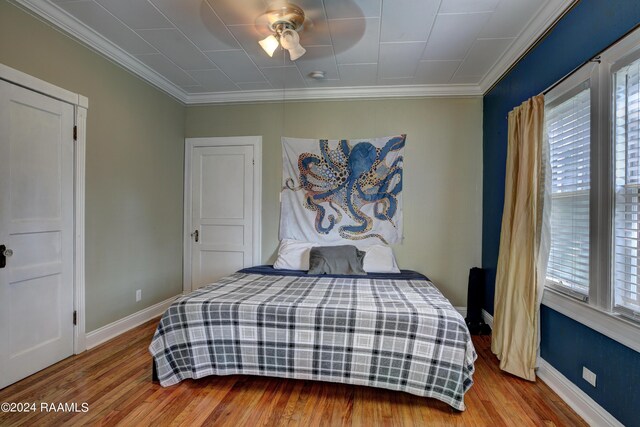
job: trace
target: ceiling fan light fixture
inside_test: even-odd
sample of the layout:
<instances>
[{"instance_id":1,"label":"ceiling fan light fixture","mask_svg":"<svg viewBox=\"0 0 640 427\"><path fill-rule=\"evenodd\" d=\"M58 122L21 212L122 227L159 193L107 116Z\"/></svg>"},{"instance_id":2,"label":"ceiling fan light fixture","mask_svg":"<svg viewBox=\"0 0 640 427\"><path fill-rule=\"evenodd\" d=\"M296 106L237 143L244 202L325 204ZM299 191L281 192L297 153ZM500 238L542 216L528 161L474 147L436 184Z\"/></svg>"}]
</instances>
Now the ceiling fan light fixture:
<instances>
[{"instance_id":1,"label":"ceiling fan light fixture","mask_svg":"<svg viewBox=\"0 0 640 427\"><path fill-rule=\"evenodd\" d=\"M283 30L280 34L280 42L283 48L288 50L293 49L300 46L298 33L288 28Z\"/></svg>"},{"instance_id":2,"label":"ceiling fan light fixture","mask_svg":"<svg viewBox=\"0 0 640 427\"><path fill-rule=\"evenodd\" d=\"M266 53L271 57L273 57L274 51L278 48L279 44L278 40L274 35L270 35L264 39L259 41L260 46L261 46Z\"/></svg>"},{"instance_id":3,"label":"ceiling fan light fixture","mask_svg":"<svg viewBox=\"0 0 640 427\"><path fill-rule=\"evenodd\" d=\"M300 44L298 31L303 29L305 21L305 15L303 10L298 6L285 2L274 2L272 8L257 19L258 26L266 24L269 31L273 32L273 34L258 42L266 53L271 57L277 48L278 43L285 49L289 51L291 60L295 61L307 52Z\"/></svg>"},{"instance_id":4,"label":"ceiling fan light fixture","mask_svg":"<svg viewBox=\"0 0 640 427\"><path fill-rule=\"evenodd\" d=\"M280 43L283 48L288 50L290 55L290 59L294 61L299 58L306 53L306 49L301 46L299 40L299 36L297 32L289 28L285 28L280 34Z\"/></svg>"},{"instance_id":5,"label":"ceiling fan light fixture","mask_svg":"<svg viewBox=\"0 0 640 427\"><path fill-rule=\"evenodd\" d=\"M305 49L300 45L298 44L297 46L288 50L289 51L290 59L293 61L295 61L306 53L306 49Z\"/></svg>"}]
</instances>

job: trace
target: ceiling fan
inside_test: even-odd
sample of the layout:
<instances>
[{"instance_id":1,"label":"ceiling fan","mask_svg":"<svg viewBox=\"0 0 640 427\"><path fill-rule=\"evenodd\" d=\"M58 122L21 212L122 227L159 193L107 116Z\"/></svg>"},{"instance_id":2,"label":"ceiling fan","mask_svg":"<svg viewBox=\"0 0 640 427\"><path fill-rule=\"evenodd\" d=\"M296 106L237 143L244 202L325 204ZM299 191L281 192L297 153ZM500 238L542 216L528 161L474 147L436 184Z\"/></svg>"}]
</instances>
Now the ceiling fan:
<instances>
[{"instance_id":1,"label":"ceiling fan","mask_svg":"<svg viewBox=\"0 0 640 427\"><path fill-rule=\"evenodd\" d=\"M311 22L305 15L303 9L296 5L285 2L278 2L273 4L270 9L259 17L257 21L257 25L262 26L266 26L272 33L262 40L258 41L260 45L271 58L276 49L280 46L289 51L290 58L293 62L306 53L306 49L301 46L298 32L304 30L305 22L309 27Z\"/></svg>"},{"instance_id":2,"label":"ceiling fan","mask_svg":"<svg viewBox=\"0 0 640 427\"><path fill-rule=\"evenodd\" d=\"M306 11L301 7L286 0L276 0L269 3L268 10L259 16L256 20L256 28L260 34L267 37L257 42L271 58L279 46L288 51L291 60L295 61L305 54L306 50L301 44L301 34L304 30L302 37L304 42L314 46L332 44L334 54L347 49L361 39L364 33L365 21L361 19L350 19L348 27L342 27L338 32L335 26L331 35L322 2L312 2L315 6ZM349 7L351 11L351 18L362 16L362 12L353 0L343 0L342 7ZM306 3L310 1L300 0Z\"/></svg>"}]
</instances>

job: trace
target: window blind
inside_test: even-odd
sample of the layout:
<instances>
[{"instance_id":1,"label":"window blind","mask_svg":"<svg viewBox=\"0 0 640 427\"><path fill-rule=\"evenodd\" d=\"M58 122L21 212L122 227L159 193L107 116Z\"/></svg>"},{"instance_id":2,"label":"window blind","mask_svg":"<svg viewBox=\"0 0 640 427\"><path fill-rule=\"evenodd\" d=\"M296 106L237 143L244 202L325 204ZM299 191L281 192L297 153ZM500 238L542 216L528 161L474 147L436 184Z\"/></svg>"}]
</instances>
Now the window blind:
<instances>
[{"instance_id":1,"label":"window blind","mask_svg":"<svg viewBox=\"0 0 640 427\"><path fill-rule=\"evenodd\" d=\"M614 310L628 315L640 317L640 291L639 287L640 265L639 259L640 241L640 145L640 59L615 72L614 94L615 98L614 103L615 120L614 127L615 149L615 214L614 265L613 269L615 278L614 295Z\"/></svg>"},{"instance_id":2,"label":"window blind","mask_svg":"<svg viewBox=\"0 0 640 427\"><path fill-rule=\"evenodd\" d=\"M590 89L586 81L584 84L557 99L547 106L545 114L548 140L548 152L551 168L551 212L550 216L551 234L551 243L547 274L548 282L559 288L586 300L589 290L589 201L590 179Z\"/></svg>"}]
</instances>

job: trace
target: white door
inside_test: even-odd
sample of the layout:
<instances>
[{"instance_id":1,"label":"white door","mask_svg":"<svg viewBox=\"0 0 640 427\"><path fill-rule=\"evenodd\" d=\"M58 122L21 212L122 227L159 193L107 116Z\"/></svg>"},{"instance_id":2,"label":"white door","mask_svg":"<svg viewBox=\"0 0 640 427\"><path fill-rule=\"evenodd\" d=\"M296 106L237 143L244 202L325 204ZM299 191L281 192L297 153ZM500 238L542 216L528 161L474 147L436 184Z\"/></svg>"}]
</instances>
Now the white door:
<instances>
[{"instance_id":1,"label":"white door","mask_svg":"<svg viewBox=\"0 0 640 427\"><path fill-rule=\"evenodd\" d=\"M73 144L74 106L0 80L0 244L5 246L5 257L0 257L0 265L7 263L0 271L0 389L71 355L73 351L74 272L73 267L73 205L74 148Z\"/></svg>"},{"instance_id":2,"label":"white door","mask_svg":"<svg viewBox=\"0 0 640 427\"><path fill-rule=\"evenodd\" d=\"M238 145L234 146L223 146L193 147L191 154L191 248L191 289L194 290L245 267L253 266L253 217L254 147L250 145Z\"/></svg>"}]
</instances>

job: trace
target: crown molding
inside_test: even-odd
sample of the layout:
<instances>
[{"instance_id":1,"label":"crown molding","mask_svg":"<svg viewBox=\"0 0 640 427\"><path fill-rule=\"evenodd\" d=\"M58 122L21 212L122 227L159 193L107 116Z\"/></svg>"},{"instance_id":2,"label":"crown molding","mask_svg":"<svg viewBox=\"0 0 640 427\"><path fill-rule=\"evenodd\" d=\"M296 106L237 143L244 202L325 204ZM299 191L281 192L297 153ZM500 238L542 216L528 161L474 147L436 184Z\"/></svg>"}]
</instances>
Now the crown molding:
<instances>
[{"instance_id":1,"label":"crown molding","mask_svg":"<svg viewBox=\"0 0 640 427\"><path fill-rule=\"evenodd\" d=\"M71 15L47 1L37 0L10 0L10 2L32 13L46 21L112 61L183 103L185 103L187 95L184 91L130 54Z\"/></svg>"},{"instance_id":2,"label":"crown molding","mask_svg":"<svg viewBox=\"0 0 640 427\"><path fill-rule=\"evenodd\" d=\"M493 66L484 77L479 84L481 92L486 93L532 48L544 35L578 0L549 0L528 23L522 32L498 61Z\"/></svg>"},{"instance_id":3,"label":"crown molding","mask_svg":"<svg viewBox=\"0 0 640 427\"><path fill-rule=\"evenodd\" d=\"M468 84L459 84L457 85L404 85L382 86L334 87L324 87L263 90L201 93L187 95L186 104L191 105L254 102L266 102L316 100L337 100L360 99L395 98L436 97L479 97L483 95L478 85Z\"/></svg>"},{"instance_id":4,"label":"crown molding","mask_svg":"<svg viewBox=\"0 0 640 427\"><path fill-rule=\"evenodd\" d=\"M214 92L189 94L142 62L65 11L47 1L37 0L10 0L10 2L34 14L135 75L184 104L192 105L259 102L275 102L285 100L324 100L431 97L479 97L486 93L521 57L576 0L551 0L542 8L508 50L490 70L479 84L367 86L359 87L322 87L286 89L283 96L283 89L246 91Z\"/></svg>"}]
</instances>

